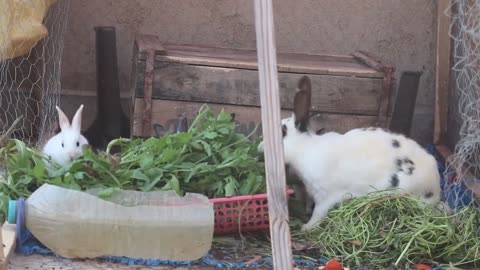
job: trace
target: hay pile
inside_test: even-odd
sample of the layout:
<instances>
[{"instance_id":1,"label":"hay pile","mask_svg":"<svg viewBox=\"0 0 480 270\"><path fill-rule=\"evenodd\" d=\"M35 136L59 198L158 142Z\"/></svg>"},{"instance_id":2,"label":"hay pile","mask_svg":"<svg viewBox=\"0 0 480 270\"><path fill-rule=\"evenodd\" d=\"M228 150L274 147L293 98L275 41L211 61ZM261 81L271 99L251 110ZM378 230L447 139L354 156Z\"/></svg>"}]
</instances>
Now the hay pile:
<instances>
[{"instance_id":1,"label":"hay pile","mask_svg":"<svg viewBox=\"0 0 480 270\"><path fill-rule=\"evenodd\" d=\"M401 269L411 269L415 263L427 263L437 265L447 265L461 267L480 267L480 210L472 206L465 207L451 216L439 212L426 207L422 207L420 202L412 197L375 192L363 197L353 199L345 202L337 208L330 211L328 216L321 222L317 228L301 236L314 243L314 247L323 257L343 259L344 264L351 266L366 266L380 269L391 266L395 266Z\"/></svg>"}]
</instances>

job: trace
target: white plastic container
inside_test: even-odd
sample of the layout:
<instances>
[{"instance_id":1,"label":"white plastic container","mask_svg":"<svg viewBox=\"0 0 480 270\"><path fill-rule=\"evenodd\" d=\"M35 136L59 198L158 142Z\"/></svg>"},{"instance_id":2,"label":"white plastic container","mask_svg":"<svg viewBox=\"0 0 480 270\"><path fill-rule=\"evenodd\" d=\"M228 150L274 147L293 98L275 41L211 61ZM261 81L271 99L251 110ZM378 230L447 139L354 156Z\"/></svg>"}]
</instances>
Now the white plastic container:
<instances>
[{"instance_id":1,"label":"white plastic container","mask_svg":"<svg viewBox=\"0 0 480 270\"><path fill-rule=\"evenodd\" d=\"M127 191L116 192L113 196L105 200L91 194L63 188L56 186L44 184L25 201L25 224L34 236L47 247L58 254L67 258L91 258L103 256L123 256L131 258L175 260L195 260L207 255L212 243L214 224L214 211L212 203L203 195L190 193L183 197L178 196L174 191L161 191L149 192Z\"/></svg>"}]
</instances>

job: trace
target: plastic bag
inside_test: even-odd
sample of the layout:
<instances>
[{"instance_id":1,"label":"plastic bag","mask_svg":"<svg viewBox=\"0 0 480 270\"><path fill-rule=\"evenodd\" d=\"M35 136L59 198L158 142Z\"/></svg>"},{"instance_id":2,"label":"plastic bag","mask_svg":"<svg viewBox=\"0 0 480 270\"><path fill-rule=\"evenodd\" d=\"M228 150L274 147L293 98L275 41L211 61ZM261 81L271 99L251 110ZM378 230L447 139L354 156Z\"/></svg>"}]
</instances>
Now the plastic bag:
<instances>
[{"instance_id":1,"label":"plastic bag","mask_svg":"<svg viewBox=\"0 0 480 270\"><path fill-rule=\"evenodd\" d=\"M32 0L28 1L24 0L0 0L0 59L10 59L24 55L30 51L36 44L40 40L47 36L48 31L43 24L43 20L47 13L49 8L57 0Z\"/></svg>"}]
</instances>

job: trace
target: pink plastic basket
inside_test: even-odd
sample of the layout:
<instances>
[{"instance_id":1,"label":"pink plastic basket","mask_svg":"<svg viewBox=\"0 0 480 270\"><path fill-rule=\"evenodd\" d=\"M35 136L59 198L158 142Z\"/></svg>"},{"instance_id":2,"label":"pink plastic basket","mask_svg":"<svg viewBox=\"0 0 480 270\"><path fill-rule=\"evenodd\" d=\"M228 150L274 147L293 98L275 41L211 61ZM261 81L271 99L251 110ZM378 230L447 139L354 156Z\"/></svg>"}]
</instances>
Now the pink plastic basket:
<instances>
[{"instance_id":1,"label":"pink plastic basket","mask_svg":"<svg viewBox=\"0 0 480 270\"><path fill-rule=\"evenodd\" d=\"M217 234L221 234L239 231L252 231L265 229L269 229L269 223L267 193L262 194L239 196L224 198L219 198L209 199L214 205L214 214L215 218L214 233ZM288 196L292 195L295 191L292 189L288 189L287 192Z\"/></svg>"}]
</instances>

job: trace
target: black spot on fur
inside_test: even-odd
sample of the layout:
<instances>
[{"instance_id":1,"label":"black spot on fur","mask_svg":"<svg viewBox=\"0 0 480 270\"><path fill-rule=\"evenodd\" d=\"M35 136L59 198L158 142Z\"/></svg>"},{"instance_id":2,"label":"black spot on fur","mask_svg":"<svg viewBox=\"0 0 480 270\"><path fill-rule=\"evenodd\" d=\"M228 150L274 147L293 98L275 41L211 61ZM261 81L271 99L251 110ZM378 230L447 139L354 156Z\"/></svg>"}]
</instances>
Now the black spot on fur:
<instances>
[{"instance_id":1,"label":"black spot on fur","mask_svg":"<svg viewBox=\"0 0 480 270\"><path fill-rule=\"evenodd\" d=\"M392 141L392 146L396 148L399 148L400 146L400 142L398 140L394 139Z\"/></svg>"},{"instance_id":2,"label":"black spot on fur","mask_svg":"<svg viewBox=\"0 0 480 270\"><path fill-rule=\"evenodd\" d=\"M408 164L407 167L407 172L405 172L409 175L413 174L413 172L415 169L415 165L413 161L408 158L406 158L402 161L406 164Z\"/></svg>"},{"instance_id":3,"label":"black spot on fur","mask_svg":"<svg viewBox=\"0 0 480 270\"><path fill-rule=\"evenodd\" d=\"M391 187L398 187L399 183L399 180L397 174L393 174L391 177L390 181L391 185Z\"/></svg>"},{"instance_id":4,"label":"black spot on fur","mask_svg":"<svg viewBox=\"0 0 480 270\"><path fill-rule=\"evenodd\" d=\"M401 170L402 165L403 161L400 159L396 159L395 164L396 162L397 169Z\"/></svg>"},{"instance_id":5,"label":"black spot on fur","mask_svg":"<svg viewBox=\"0 0 480 270\"><path fill-rule=\"evenodd\" d=\"M315 133L316 135L320 135L324 133L325 132L325 128L322 128L318 129Z\"/></svg>"},{"instance_id":6,"label":"black spot on fur","mask_svg":"<svg viewBox=\"0 0 480 270\"><path fill-rule=\"evenodd\" d=\"M390 130L386 128L382 128L381 127L382 131L389 133L391 133L391 130Z\"/></svg>"},{"instance_id":7,"label":"black spot on fur","mask_svg":"<svg viewBox=\"0 0 480 270\"><path fill-rule=\"evenodd\" d=\"M297 129L298 130L301 132L307 132L307 123L299 121L296 120L295 122L295 126Z\"/></svg>"},{"instance_id":8,"label":"black spot on fur","mask_svg":"<svg viewBox=\"0 0 480 270\"><path fill-rule=\"evenodd\" d=\"M287 129L286 125L282 125L282 137L285 137L287 134Z\"/></svg>"},{"instance_id":9,"label":"black spot on fur","mask_svg":"<svg viewBox=\"0 0 480 270\"><path fill-rule=\"evenodd\" d=\"M397 158L395 161L397 172L402 172L408 175L412 175L414 170L415 170L415 166L414 162L410 159L409 158L405 158L401 159Z\"/></svg>"},{"instance_id":10,"label":"black spot on fur","mask_svg":"<svg viewBox=\"0 0 480 270\"><path fill-rule=\"evenodd\" d=\"M430 192L425 193L425 198L427 198L427 199L432 197L434 195L433 192L429 191Z\"/></svg>"},{"instance_id":11,"label":"black spot on fur","mask_svg":"<svg viewBox=\"0 0 480 270\"><path fill-rule=\"evenodd\" d=\"M370 131L374 131L378 129L375 127L368 127L367 130Z\"/></svg>"},{"instance_id":12,"label":"black spot on fur","mask_svg":"<svg viewBox=\"0 0 480 270\"><path fill-rule=\"evenodd\" d=\"M404 158L403 162L407 163L408 164L414 165L414 163L411 159L407 158Z\"/></svg>"},{"instance_id":13,"label":"black spot on fur","mask_svg":"<svg viewBox=\"0 0 480 270\"><path fill-rule=\"evenodd\" d=\"M368 128L364 127L360 129L363 131L366 131L367 129Z\"/></svg>"}]
</instances>

